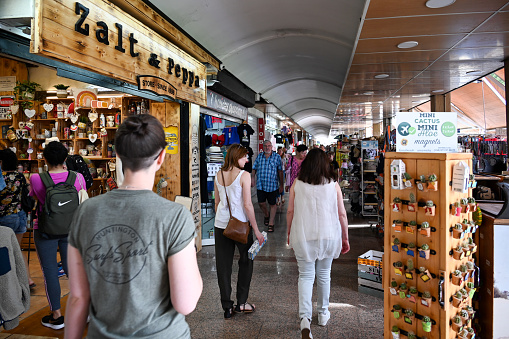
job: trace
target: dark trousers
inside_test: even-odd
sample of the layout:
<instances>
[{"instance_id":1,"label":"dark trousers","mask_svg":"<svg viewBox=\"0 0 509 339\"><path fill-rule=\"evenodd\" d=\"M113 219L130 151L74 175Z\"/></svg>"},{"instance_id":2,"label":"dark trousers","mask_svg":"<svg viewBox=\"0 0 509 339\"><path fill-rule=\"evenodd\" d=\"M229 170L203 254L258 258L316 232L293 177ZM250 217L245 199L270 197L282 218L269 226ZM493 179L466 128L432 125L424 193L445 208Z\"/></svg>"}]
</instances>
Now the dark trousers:
<instances>
[{"instance_id":1,"label":"dark trousers","mask_svg":"<svg viewBox=\"0 0 509 339\"><path fill-rule=\"evenodd\" d=\"M253 232L251 231L249 235L247 244L243 244L234 241L228 238L223 235L223 229L215 227L214 231L215 239L216 271L217 271L218 283L220 291L222 308L225 310L233 307L234 302L231 299L231 280L233 260L235 249L237 246L240 256L238 263L239 268L238 272L237 291L236 295L238 304L243 304L247 302L253 269L253 260L248 258L248 251L253 242Z\"/></svg>"}]
</instances>

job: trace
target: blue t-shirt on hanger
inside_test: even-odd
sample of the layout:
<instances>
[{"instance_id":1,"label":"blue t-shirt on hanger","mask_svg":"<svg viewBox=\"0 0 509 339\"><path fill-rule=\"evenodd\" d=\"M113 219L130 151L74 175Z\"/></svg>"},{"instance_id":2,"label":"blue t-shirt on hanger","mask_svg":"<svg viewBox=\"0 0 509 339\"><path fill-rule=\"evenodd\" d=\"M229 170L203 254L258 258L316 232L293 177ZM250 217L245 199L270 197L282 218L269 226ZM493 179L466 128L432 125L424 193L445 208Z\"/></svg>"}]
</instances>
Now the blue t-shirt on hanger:
<instances>
[{"instance_id":1,"label":"blue t-shirt on hanger","mask_svg":"<svg viewBox=\"0 0 509 339\"><path fill-rule=\"evenodd\" d=\"M230 145L235 143L239 143L240 145L240 141L237 130L237 127L233 126L235 127L227 127L223 129L223 133L225 137L225 145Z\"/></svg>"}]
</instances>

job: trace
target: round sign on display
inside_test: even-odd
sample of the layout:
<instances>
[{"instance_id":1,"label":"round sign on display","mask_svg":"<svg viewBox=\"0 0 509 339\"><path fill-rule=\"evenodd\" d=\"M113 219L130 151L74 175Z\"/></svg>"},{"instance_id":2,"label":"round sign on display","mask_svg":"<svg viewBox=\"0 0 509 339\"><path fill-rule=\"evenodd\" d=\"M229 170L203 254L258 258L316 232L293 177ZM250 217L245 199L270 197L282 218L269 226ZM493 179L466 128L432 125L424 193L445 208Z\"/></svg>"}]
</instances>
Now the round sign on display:
<instances>
[{"instance_id":1,"label":"round sign on display","mask_svg":"<svg viewBox=\"0 0 509 339\"><path fill-rule=\"evenodd\" d=\"M398 129L398 133L403 136L408 136L410 133L409 128L410 130L411 126L408 122L403 122L399 124Z\"/></svg>"},{"instance_id":2,"label":"round sign on display","mask_svg":"<svg viewBox=\"0 0 509 339\"><path fill-rule=\"evenodd\" d=\"M452 137L454 134L455 136L456 129L455 125L451 122L446 122L442 124L441 129L442 134L446 137Z\"/></svg>"}]
</instances>

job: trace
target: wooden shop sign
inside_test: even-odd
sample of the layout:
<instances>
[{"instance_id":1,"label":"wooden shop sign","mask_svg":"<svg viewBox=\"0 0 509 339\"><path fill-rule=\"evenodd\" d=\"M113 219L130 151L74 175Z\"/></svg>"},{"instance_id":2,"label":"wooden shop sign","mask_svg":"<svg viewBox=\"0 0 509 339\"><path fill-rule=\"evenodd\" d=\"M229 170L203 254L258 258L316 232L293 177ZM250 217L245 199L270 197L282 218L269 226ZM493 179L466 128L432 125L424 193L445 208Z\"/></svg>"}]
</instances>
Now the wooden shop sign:
<instances>
[{"instance_id":1,"label":"wooden shop sign","mask_svg":"<svg viewBox=\"0 0 509 339\"><path fill-rule=\"evenodd\" d=\"M141 75L137 77L138 87L139 90L145 90L153 93L158 95L167 97L171 99L175 99L177 92L176 88L164 79L152 76L145 75Z\"/></svg>"},{"instance_id":2,"label":"wooden shop sign","mask_svg":"<svg viewBox=\"0 0 509 339\"><path fill-rule=\"evenodd\" d=\"M40 54L117 79L137 85L137 77L141 75L161 79L175 90L175 98L206 106L206 67L201 63L111 3L105 0L36 0L36 11L31 46L31 53Z\"/></svg>"}]
</instances>

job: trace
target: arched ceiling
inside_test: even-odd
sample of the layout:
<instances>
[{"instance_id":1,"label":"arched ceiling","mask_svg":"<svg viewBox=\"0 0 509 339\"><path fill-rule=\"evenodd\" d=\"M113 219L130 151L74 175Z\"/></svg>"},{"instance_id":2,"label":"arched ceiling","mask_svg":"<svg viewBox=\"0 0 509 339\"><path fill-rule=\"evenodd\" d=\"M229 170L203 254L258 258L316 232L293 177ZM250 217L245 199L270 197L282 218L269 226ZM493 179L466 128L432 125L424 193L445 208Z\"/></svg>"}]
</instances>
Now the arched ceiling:
<instances>
[{"instance_id":1,"label":"arched ceiling","mask_svg":"<svg viewBox=\"0 0 509 339\"><path fill-rule=\"evenodd\" d=\"M244 1L240 0L152 0L150 2L222 62L223 66L248 86L315 137L320 138L341 133L351 133L366 127L366 122L378 122L385 117L391 117L398 111L409 110L429 100L431 95L445 94L503 67L503 60L509 58L509 0L455 0L448 6L441 8L427 7L427 0L277 0ZM409 41L418 42L413 48L398 48L398 44ZM379 79L374 76L386 73L387 78Z\"/></svg>"},{"instance_id":2,"label":"arched ceiling","mask_svg":"<svg viewBox=\"0 0 509 339\"><path fill-rule=\"evenodd\" d=\"M365 5L365 0L284 0L280 1L264 0L249 1L227 0L151 0L154 5L221 61L223 66L248 86L315 137L324 137L328 136L352 55Z\"/></svg>"}]
</instances>

